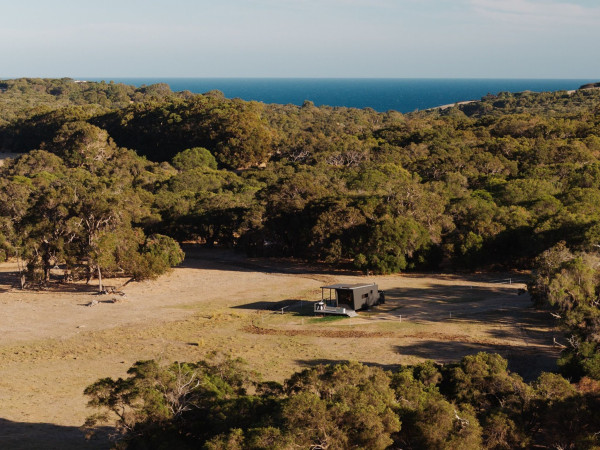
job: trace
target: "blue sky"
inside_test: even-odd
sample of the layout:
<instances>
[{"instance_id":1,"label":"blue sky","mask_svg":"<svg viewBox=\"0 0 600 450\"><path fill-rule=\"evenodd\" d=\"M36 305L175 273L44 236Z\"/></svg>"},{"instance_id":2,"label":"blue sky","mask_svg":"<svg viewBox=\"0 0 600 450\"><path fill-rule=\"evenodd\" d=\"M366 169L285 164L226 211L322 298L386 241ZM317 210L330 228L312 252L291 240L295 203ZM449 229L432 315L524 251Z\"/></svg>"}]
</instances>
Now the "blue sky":
<instances>
[{"instance_id":1,"label":"blue sky","mask_svg":"<svg viewBox=\"0 0 600 450\"><path fill-rule=\"evenodd\" d=\"M45 77L342 77L394 77L579 78L600 79L600 2L596 0L193 0L114 0L94 1L0 0L0 77L36 76Z\"/></svg>"}]
</instances>

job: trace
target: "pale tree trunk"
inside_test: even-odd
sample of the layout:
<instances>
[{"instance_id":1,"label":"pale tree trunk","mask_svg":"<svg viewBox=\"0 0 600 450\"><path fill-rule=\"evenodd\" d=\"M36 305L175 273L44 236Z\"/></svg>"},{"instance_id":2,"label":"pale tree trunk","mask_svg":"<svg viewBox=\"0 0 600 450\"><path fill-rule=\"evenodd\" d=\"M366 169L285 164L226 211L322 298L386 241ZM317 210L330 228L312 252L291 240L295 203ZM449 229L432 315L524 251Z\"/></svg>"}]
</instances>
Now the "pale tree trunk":
<instances>
[{"instance_id":1,"label":"pale tree trunk","mask_svg":"<svg viewBox=\"0 0 600 450\"><path fill-rule=\"evenodd\" d=\"M23 290L25 286L26 280L25 274L24 265L22 262L19 251L17 251L17 258L19 274L20 282L20 286L21 290Z\"/></svg>"},{"instance_id":2,"label":"pale tree trunk","mask_svg":"<svg viewBox=\"0 0 600 450\"><path fill-rule=\"evenodd\" d=\"M103 288L102 280L101 269L99 265L97 267L98 276L99 286L99 290L100 294L104 289Z\"/></svg>"}]
</instances>

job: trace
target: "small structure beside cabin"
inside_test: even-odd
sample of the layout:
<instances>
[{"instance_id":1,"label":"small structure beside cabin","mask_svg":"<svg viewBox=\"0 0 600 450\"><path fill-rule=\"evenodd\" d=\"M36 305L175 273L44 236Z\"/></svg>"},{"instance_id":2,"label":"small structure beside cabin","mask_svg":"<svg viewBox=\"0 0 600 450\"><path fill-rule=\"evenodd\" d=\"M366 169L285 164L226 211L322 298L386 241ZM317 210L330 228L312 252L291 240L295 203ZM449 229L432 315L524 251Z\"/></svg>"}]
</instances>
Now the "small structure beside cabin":
<instances>
[{"instance_id":1,"label":"small structure beside cabin","mask_svg":"<svg viewBox=\"0 0 600 450\"><path fill-rule=\"evenodd\" d=\"M337 314L355 316L357 310L363 309L385 302L383 291L379 291L376 283L370 284L337 284L321 287L322 293L322 300L314 305L314 313Z\"/></svg>"}]
</instances>

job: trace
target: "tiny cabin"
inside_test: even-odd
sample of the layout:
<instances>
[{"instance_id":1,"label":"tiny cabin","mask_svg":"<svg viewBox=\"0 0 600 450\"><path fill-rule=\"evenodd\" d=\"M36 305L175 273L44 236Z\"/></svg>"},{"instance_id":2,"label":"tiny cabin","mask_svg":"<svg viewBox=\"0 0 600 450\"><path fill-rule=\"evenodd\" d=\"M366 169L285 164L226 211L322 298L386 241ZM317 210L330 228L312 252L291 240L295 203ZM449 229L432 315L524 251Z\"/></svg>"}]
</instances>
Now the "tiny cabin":
<instances>
[{"instance_id":1,"label":"tiny cabin","mask_svg":"<svg viewBox=\"0 0 600 450\"><path fill-rule=\"evenodd\" d=\"M337 284L321 287L322 293L322 297L321 301L315 304L315 312L338 314L348 314L349 311L354 311L367 308L378 304L383 298L382 292L379 291L376 283L370 284Z\"/></svg>"}]
</instances>

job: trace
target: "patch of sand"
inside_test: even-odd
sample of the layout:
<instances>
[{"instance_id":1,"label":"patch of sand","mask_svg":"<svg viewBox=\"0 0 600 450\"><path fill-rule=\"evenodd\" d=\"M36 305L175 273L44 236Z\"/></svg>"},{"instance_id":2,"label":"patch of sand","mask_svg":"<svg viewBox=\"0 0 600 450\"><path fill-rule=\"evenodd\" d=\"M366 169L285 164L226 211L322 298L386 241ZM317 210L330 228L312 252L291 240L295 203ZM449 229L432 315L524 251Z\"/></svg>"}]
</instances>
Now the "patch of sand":
<instances>
[{"instance_id":1,"label":"patch of sand","mask_svg":"<svg viewBox=\"0 0 600 450\"><path fill-rule=\"evenodd\" d=\"M248 260L230 251L190 251L184 264L170 274L153 281L126 284L122 301L108 303L115 295L96 295L91 287L80 284L67 290L24 291L14 288L16 264L0 264L0 448L107 448L107 440L84 442L78 428L91 412L82 393L86 386L105 376L120 377L137 360L155 358L167 363L176 360L198 360L214 349L244 359L267 379L282 381L294 371L314 364L353 360L390 368L431 358L444 362L478 351L497 351L508 357L512 368L525 370L544 368L550 364L557 351L551 347L553 333L547 315L532 310L528 297L515 295L522 285L482 276L469 277L400 275L371 277L334 272L278 260ZM352 319L324 321L311 314L312 302L303 302L304 310L295 309L299 300L317 300L320 296L320 286L334 282L351 283L376 281L386 292L387 304ZM107 284L120 286L127 280L108 280ZM293 306L285 314L280 314L283 303ZM93 307L84 306L94 300L100 301ZM257 328L275 331L256 332Z\"/></svg>"}]
</instances>

